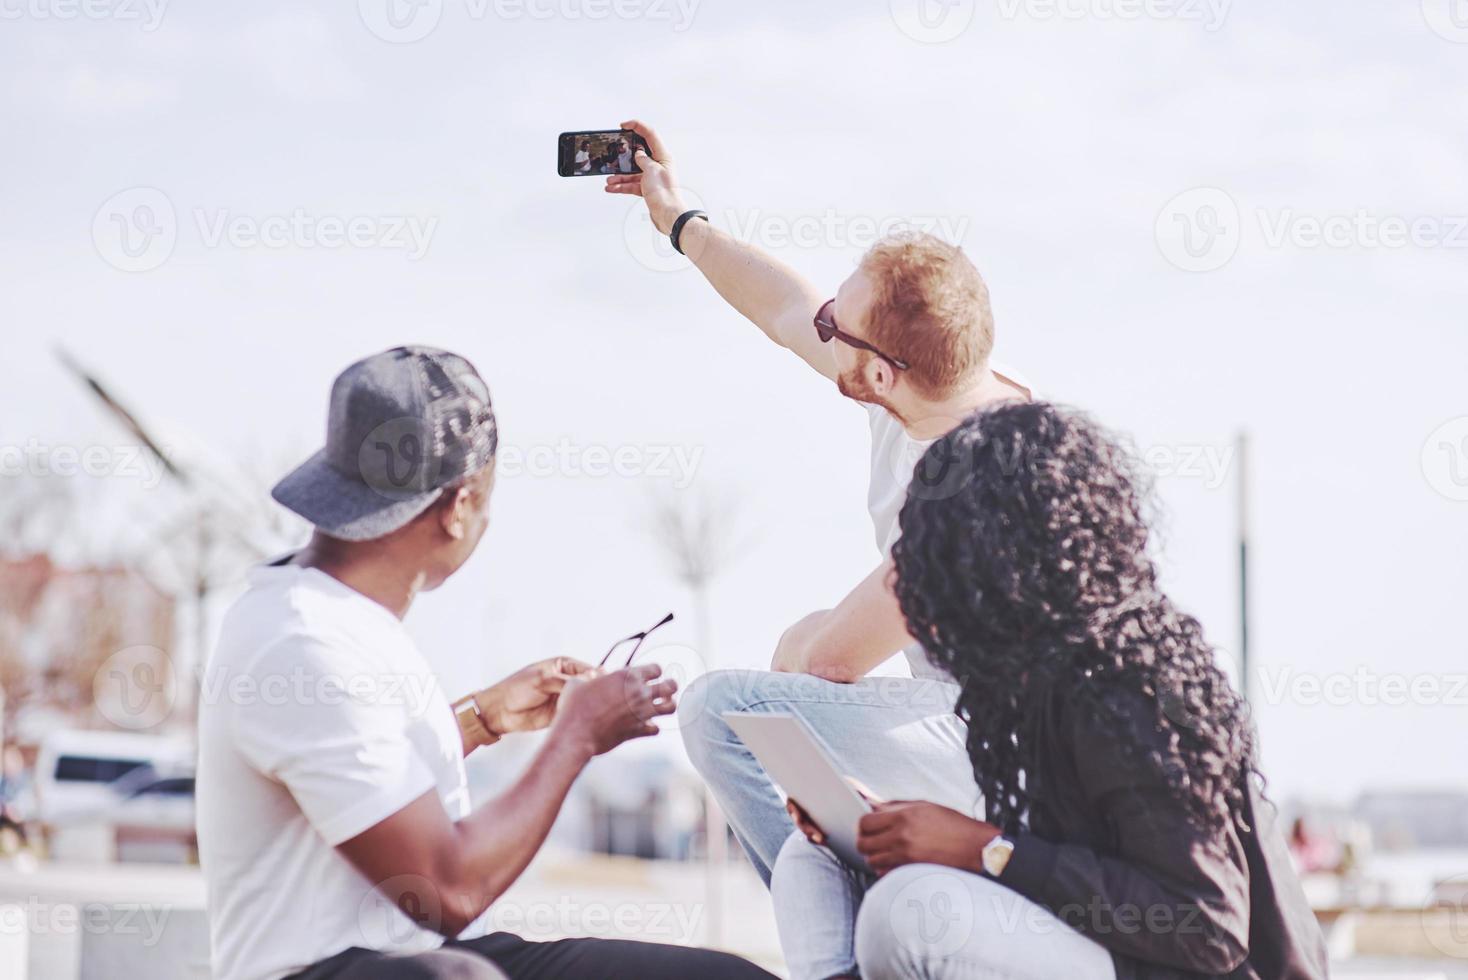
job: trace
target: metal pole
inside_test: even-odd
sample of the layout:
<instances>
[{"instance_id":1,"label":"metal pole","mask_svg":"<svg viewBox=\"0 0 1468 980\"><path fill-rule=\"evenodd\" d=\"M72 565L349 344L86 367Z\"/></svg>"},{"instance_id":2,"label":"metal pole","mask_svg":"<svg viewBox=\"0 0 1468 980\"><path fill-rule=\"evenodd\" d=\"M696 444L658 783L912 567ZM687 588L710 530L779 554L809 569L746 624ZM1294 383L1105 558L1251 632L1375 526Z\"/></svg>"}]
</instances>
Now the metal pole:
<instances>
[{"instance_id":1,"label":"metal pole","mask_svg":"<svg viewBox=\"0 0 1468 980\"><path fill-rule=\"evenodd\" d=\"M1239 620L1239 645L1238 664L1240 676L1240 691L1246 703L1250 701L1251 673L1252 667L1249 646L1249 484L1249 437L1247 431L1240 431L1236 438L1237 472L1236 500L1238 528Z\"/></svg>"},{"instance_id":2,"label":"metal pole","mask_svg":"<svg viewBox=\"0 0 1468 980\"><path fill-rule=\"evenodd\" d=\"M718 949L723 943L724 895L724 873L727 866L727 832L725 818L709 786L705 782L706 865L707 945ZM712 633L709 612L708 582L698 583L693 590L695 600L699 654L704 660L705 668L712 669L710 646Z\"/></svg>"}]
</instances>

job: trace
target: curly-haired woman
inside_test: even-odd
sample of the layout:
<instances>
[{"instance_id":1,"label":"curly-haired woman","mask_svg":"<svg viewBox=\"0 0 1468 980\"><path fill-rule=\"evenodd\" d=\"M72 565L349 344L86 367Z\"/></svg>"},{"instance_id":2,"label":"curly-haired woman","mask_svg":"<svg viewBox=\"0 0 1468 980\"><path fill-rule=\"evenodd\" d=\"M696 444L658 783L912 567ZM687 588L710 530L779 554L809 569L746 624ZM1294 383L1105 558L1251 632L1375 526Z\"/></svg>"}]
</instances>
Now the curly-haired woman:
<instances>
[{"instance_id":1,"label":"curly-haired woman","mask_svg":"<svg viewBox=\"0 0 1468 980\"><path fill-rule=\"evenodd\" d=\"M967 747L984 802L984 820L924 801L881 804L861 821L858 846L875 873L851 871L817 843L821 834L794 808L811 840L794 834L780 853L772 886L783 946L794 978L1029 978L1040 980L1212 977L1316 979L1328 976L1323 941L1290 866L1271 806L1259 796L1254 737L1246 707L1221 672L1196 620L1180 611L1160 590L1148 547L1147 484L1129 452L1083 414L1043 403L1010 404L977 413L933 445L920 462L901 514L894 586L911 633L961 686L956 712L967 722Z\"/></svg>"}]
</instances>

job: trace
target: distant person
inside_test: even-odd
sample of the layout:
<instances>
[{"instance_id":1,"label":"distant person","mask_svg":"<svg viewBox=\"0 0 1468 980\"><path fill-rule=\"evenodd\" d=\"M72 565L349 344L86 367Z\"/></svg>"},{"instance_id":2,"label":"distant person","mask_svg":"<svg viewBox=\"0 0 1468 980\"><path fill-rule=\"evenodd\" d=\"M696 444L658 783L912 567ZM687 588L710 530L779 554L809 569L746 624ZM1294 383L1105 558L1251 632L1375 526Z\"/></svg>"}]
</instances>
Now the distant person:
<instances>
[{"instance_id":1,"label":"distant person","mask_svg":"<svg viewBox=\"0 0 1468 980\"><path fill-rule=\"evenodd\" d=\"M34 794L32 775L25 763L21 750L16 745L6 745L0 753L0 854L7 854L28 846L29 842L25 823L29 817Z\"/></svg>"},{"instance_id":2,"label":"distant person","mask_svg":"<svg viewBox=\"0 0 1468 980\"><path fill-rule=\"evenodd\" d=\"M1194 618L1180 611L1160 589L1149 548L1145 487L1138 462L1085 415L1043 403L1004 405L978 411L928 449L901 513L895 557L897 595L911 634L925 637L928 654L960 685L957 711L968 723L968 756L985 801L983 820L931 802L885 802L860 820L857 848L875 873L854 873L823 846L820 829L802 820L813 841L793 834L778 857L773 884L776 918L793 980L832 978L1142 980L1223 977L1257 980L1324 980L1329 967L1320 928L1294 874L1274 808L1259 796L1253 725Z\"/></svg>"},{"instance_id":3,"label":"distant person","mask_svg":"<svg viewBox=\"0 0 1468 980\"><path fill-rule=\"evenodd\" d=\"M862 406L870 433L869 481L865 495L880 558L827 585L848 590L833 609L816 610L786 629L772 657L771 669L713 671L699 680L686 699L680 730L691 759L706 778L743 847L766 883L784 840L795 830L781 795L755 758L721 718L725 711L786 711L800 714L828 744L839 767L883 797L930 798L972 813L979 801L970 763L965 753L965 727L952 711L959 690L909 633L890 584L898 515L915 464L930 444L978 407L1029 398L1032 386L1013 370L993 360L994 327L987 285L961 249L924 234L896 235L873 245L855 271L830 295L760 249L739 241L697 217L681 217L680 246L725 301ZM666 145L651 128L633 120L622 125L640 134L652 150L635 154L642 174L609 178L607 191L640 194L658 231L669 234L681 216L687 215ZM869 672L899 652L904 653L913 678L868 678ZM804 494L799 472L787 475L790 494Z\"/></svg>"},{"instance_id":4,"label":"distant person","mask_svg":"<svg viewBox=\"0 0 1468 980\"><path fill-rule=\"evenodd\" d=\"M604 674L568 657L541 661L450 706L401 621L420 592L436 588L465 564L487 527L498 433L487 388L468 360L428 347L401 347L359 361L337 377L331 392L325 448L275 485L274 498L314 525L312 539L301 551L258 568L224 621L217 651L207 669L221 695L203 700L199 717L198 832L211 924L214 980L327 980L645 977L669 980L769 977L733 955L696 949L600 939L529 942L509 933L459 936L518 878L544 842L572 784L590 759L630 739L657 734L651 719L673 712L675 685L650 664ZM508 732L550 728L534 759L503 793L471 811L462 757Z\"/></svg>"},{"instance_id":5,"label":"distant person","mask_svg":"<svg viewBox=\"0 0 1468 980\"><path fill-rule=\"evenodd\" d=\"M1289 837L1290 852L1298 870L1303 873L1335 872L1340 864L1341 849L1331 835L1319 832L1301 815L1293 821Z\"/></svg>"},{"instance_id":6,"label":"distant person","mask_svg":"<svg viewBox=\"0 0 1468 980\"><path fill-rule=\"evenodd\" d=\"M625 174L634 172L633 162L634 152L626 140L619 141L616 164L616 171Z\"/></svg>"},{"instance_id":7,"label":"distant person","mask_svg":"<svg viewBox=\"0 0 1468 980\"><path fill-rule=\"evenodd\" d=\"M589 150L589 143L583 139L579 144L574 158L575 168L575 173L580 174L589 174L591 169L591 156Z\"/></svg>"}]
</instances>

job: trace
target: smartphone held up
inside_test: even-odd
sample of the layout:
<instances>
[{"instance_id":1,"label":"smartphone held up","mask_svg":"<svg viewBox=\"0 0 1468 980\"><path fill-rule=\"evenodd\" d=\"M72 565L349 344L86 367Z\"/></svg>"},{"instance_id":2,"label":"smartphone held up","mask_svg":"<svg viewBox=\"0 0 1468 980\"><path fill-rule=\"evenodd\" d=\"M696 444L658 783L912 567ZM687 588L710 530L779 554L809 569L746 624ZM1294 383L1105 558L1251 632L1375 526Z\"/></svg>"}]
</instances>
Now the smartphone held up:
<instances>
[{"instance_id":1,"label":"smartphone held up","mask_svg":"<svg viewBox=\"0 0 1468 980\"><path fill-rule=\"evenodd\" d=\"M562 132L558 141L558 174L565 177L640 173L634 158L637 150L647 151L647 143L641 135L629 130L616 129L586 131Z\"/></svg>"}]
</instances>

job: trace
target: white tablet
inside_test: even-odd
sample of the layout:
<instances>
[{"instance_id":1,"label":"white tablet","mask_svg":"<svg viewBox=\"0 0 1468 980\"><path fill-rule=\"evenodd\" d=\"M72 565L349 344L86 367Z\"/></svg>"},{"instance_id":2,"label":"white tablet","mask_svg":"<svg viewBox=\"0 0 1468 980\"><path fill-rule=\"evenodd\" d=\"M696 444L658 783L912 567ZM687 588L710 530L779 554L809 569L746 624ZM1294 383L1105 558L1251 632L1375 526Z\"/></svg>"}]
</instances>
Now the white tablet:
<instances>
[{"instance_id":1,"label":"white tablet","mask_svg":"<svg viewBox=\"0 0 1468 980\"><path fill-rule=\"evenodd\" d=\"M825 835L827 846L851 866L865 870L868 866L855 847L859 819L872 809L869 803L846 781L815 734L800 717L786 713L750 713L728 712L721 716L759 760L766 771L787 794L801 805Z\"/></svg>"}]
</instances>

